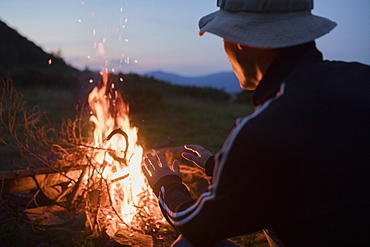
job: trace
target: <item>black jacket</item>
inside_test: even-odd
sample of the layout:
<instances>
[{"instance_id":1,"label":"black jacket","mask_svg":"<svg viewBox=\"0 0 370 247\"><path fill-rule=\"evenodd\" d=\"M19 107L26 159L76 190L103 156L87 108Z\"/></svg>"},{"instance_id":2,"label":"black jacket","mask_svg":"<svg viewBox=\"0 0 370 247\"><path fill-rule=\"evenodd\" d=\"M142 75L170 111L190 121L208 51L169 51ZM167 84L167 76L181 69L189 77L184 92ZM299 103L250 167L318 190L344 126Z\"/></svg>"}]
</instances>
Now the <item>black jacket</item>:
<instances>
[{"instance_id":1,"label":"black jacket","mask_svg":"<svg viewBox=\"0 0 370 247\"><path fill-rule=\"evenodd\" d=\"M196 246L203 246L228 237L249 233L265 228L272 228L287 246L370 246L370 168L370 67L359 63L331 62L322 60L322 55L316 48L314 42L301 46L295 47L274 62L255 91L253 102L258 105L255 112L239 121L214 159L213 182L205 193L195 200L190 197L189 193L178 176L169 176L162 178L154 187L154 192L158 195L161 208L168 221Z\"/></svg>"}]
</instances>

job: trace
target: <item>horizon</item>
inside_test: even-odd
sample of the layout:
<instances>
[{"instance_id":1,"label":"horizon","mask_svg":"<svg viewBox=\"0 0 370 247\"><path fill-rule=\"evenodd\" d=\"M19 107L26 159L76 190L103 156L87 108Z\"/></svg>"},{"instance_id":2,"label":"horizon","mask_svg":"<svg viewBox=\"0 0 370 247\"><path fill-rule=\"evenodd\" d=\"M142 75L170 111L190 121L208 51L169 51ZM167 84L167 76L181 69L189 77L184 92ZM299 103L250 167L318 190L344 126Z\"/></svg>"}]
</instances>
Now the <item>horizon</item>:
<instances>
[{"instance_id":1,"label":"horizon","mask_svg":"<svg viewBox=\"0 0 370 247\"><path fill-rule=\"evenodd\" d=\"M111 72L134 73L141 74L157 71L161 71L188 77L198 77L232 70L224 52L221 38L211 34L206 34L202 37L198 36L198 20L203 16L217 10L216 0L206 0L200 3L195 0L190 0L185 2L170 2L163 0L152 1L146 0L139 1L129 0L114 1L110 0L101 0L85 1L67 0L62 3L43 0L28 1L24 0L2 2L0 10L0 19L20 34L42 48L45 52L52 53L60 52L64 60L70 65L80 70L87 67L91 70L101 70L106 67ZM367 13L370 8L370 0L356 0L356 4L349 0L337 0L333 6L332 1L326 0L315 1L313 13L335 21L338 25L332 32L316 40L319 50L323 52L325 59L331 60L354 61L370 64L370 33L360 29L370 25L370 18Z\"/></svg>"}]
</instances>

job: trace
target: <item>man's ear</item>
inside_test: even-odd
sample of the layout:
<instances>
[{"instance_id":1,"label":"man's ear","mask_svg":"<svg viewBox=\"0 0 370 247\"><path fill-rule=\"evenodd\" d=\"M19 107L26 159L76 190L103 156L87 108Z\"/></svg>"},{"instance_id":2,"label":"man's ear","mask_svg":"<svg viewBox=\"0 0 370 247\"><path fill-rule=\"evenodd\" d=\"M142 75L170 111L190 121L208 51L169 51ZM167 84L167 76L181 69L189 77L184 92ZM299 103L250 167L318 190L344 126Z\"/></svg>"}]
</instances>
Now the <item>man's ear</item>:
<instances>
[{"instance_id":1,"label":"man's ear","mask_svg":"<svg viewBox=\"0 0 370 247\"><path fill-rule=\"evenodd\" d=\"M236 45L238 49L239 50L243 50L244 48L244 46L242 44L238 43L236 43Z\"/></svg>"}]
</instances>

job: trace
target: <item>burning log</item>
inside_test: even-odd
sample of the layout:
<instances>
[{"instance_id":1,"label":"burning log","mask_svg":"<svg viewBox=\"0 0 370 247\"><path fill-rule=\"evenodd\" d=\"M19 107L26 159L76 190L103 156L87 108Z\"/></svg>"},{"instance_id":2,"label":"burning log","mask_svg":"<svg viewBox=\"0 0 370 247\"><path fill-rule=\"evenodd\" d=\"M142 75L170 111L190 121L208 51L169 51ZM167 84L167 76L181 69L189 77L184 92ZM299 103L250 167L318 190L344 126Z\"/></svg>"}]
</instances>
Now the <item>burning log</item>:
<instances>
[{"instance_id":1,"label":"burning log","mask_svg":"<svg viewBox=\"0 0 370 247\"><path fill-rule=\"evenodd\" d=\"M64 167L56 168L50 167L46 167L32 168L24 170L3 171L0 171L0 180L9 179L14 179L24 177L33 176L41 174L60 173L66 172L67 173L70 171L76 170L80 170L86 166L77 166L79 167L73 166L66 166ZM68 178L68 175L67 174L64 176Z\"/></svg>"},{"instance_id":2,"label":"burning log","mask_svg":"<svg viewBox=\"0 0 370 247\"><path fill-rule=\"evenodd\" d=\"M116 233L112 239L121 246L133 246L148 247L152 247L153 245L153 240L151 236L142 234L138 232L132 232L127 230L121 229L119 229ZM105 246L106 247L112 246L116 246L118 245L113 245L113 241L109 241Z\"/></svg>"},{"instance_id":3,"label":"burning log","mask_svg":"<svg viewBox=\"0 0 370 247\"><path fill-rule=\"evenodd\" d=\"M54 168L44 167L46 168L36 168L25 170L8 171L4 171L0 172L0 179L2 183L0 194L7 194L30 190L44 189L46 187L50 187L59 184L74 181L80 176L81 172L77 167L67 167L61 168L61 172L57 172Z\"/></svg>"}]
</instances>

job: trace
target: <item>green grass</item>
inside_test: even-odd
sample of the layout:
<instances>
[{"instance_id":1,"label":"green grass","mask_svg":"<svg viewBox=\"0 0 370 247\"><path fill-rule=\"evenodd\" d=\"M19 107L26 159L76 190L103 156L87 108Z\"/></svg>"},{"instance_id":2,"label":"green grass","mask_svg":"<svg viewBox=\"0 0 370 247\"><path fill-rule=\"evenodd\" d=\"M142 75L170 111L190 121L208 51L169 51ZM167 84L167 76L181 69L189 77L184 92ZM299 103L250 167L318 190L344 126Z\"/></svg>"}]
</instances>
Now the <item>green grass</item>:
<instances>
[{"instance_id":1,"label":"green grass","mask_svg":"<svg viewBox=\"0 0 370 247\"><path fill-rule=\"evenodd\" d=\"M22 88L21 91L24 96L24 100L28 108L32 108L33 106L38 105L42 111L46 113L52 124L56 126L56 128L60 128L63 119L69 118L73 118L76 114L75 107L77 104L78 100L74 93L70 91L53 88L30 87L28 88Z\"/></svg>"},{"instance_id":2,"label":"green grass","mask_svg":"<svg viewBox=\"0 0 370 247\"><path fill-rule=\"evenodd\" d=\"M156 143L164 141L169 139L173 141L174 145L195 144L201 145L213 152L218 152L237 118L248 115L252 111L252 107L244 105L227 102L216 102L204 100L195 100L187 97L174 99L169 96L164 104L164 108L158 111L139 113L132 112L133 124L139 128L139 137L149 147Z\"/></svg>"},{"instance_id":3,"label":"green grass","mask_svg":"<svg viewBox=\"0 0 370 247\"><path fill-rule=\"evenodd\" d=\"M132 123L139 128L139 138L143 144L149 148L156 143L171 140L174 145L195 144L202 145L214 153L219 150L237 118L248 115L253 111L253 107L249 104L244 104L236 103L230 99L230 96L222 91L208 88L188 87L173 85L149 78L142 78L135 75L126 75L124 84L121 85L121 91L126 101L130 104L132 119Z\"/></svg>"}]
</instances>

